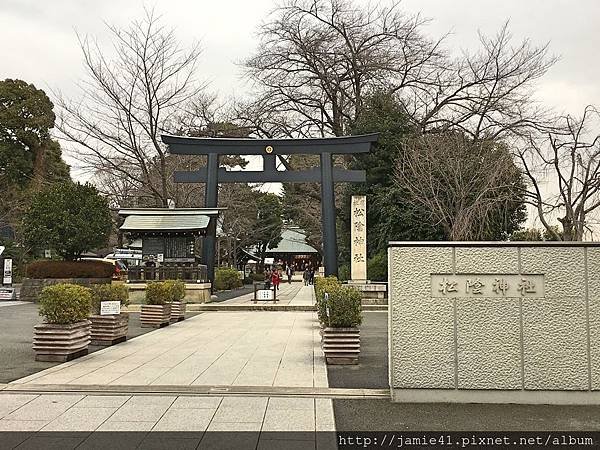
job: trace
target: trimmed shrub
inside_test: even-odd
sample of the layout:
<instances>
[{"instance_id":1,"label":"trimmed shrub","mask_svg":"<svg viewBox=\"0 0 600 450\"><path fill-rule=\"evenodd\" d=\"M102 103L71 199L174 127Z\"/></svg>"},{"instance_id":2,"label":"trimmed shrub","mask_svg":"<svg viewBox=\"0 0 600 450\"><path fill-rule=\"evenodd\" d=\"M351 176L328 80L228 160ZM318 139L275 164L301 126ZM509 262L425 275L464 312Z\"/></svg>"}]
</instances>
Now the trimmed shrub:
<instances>
[{"instance_id":1,"label":"trimmed shrub","mask_svg":"<svg viewBox=\"0 0 600 450\"><path fill-rule=\"evenodd\" d=\"M147 285L145 295L145 303L149 305L163 305L171 301L172 301L172 289L167 283L163 282L148 282Z\"/></svg>"},{"instance_id":2,"label":"trimmed shrub","mask_svg":"<svg viewBox=\"0 0 600 450\"><path fill-rule=\"evenodd\" d=\"M181 301L184 299L186 292L185 283L181 280L167 280L163 283L166 284L171 293L171 301Z\"/></svg>"},{"instance_id":3,"label":"trimmed shrub","mask_svg":"<svg viewBox=\"0 0 600 450\"><path fill-rule=\"evenodd\" d=\"M253 282L255 281L257 282L264 281L265 277L264 274L258 273L253 273L250 278L251 278Z\"/></svg>"},{"instance_id":4,"label":"trimmed shrub","mask_svg":"<svg viewBox=\"0 0 600 450\"><path fill-rule=\"evenodd\" d=\"M91 305L92 295L89 289L82 286L64 283L51 286L45 287L40 294L40 300L39 315L45 317L47 323L56 324L72 324L84 320L88 317Z\"/></svg>"},{"instance_id":5,"label":"trimmed shrub","mask_svg":"<svg viewBox=\"0 0 600 450\"><path fill-rule=\"evenodd\" d=\"M236 269L220 267L215 272L215 288L218 290L229 290L243 286L241 277L239 273Z\"/></svg>"},{"instance_id":6,"label":"trimmed shrub","mask_svg":"<svg viewBox=\"0 0 600 450\"><path fill-rule=\"evenodd\" d=\"M92 305L91 309L94 314L100 314L100 303L103 301L119 301L122 306L127 306L129 303L129 294L128 287L124 284L119 283L115 284L96 284L89 287L92 297Z\"/></svg>"},{"instance_id":7,"label":"trimmed shrub","mask_svg":"<svg viewBox=\"0 0 600 450\"><path fill-rule=\"evenodd\" d=\"M362 311L361 302L362 294L357 290L347 286L340 286L329 293L329 300L328 302L330 315L328 321L324 322L330 327L338 328L353 327L358 327L362 322Z\"/></svg>"},{"instance_id":8,"label":"trimmed shrub","mask_svg":"<svg viewBox=\"0 0 600 450\"><path fill-rule=\"evenodd\" d=\"M339 267L338 272L340 282L341 281L346 281L350 279L351 277L351 269L350 265L346 264L344 264Z\"/></svg>"},{"instance_id":9,"label":"trimmed shrub","mask_svg":"<svg viewBox=\"0 0 600 450\"><path fill-rule=\"evenodd\" d=\"M367 275L369 280L376 281L387 281L387 255L384 251L375 255L367 261Z\"/></svg>"},{"instance_id":10,"label":"trimmed shrub","mask_svg":"<svg viewBox=\"0 0 600 450\"><path fill-rule=\"evenodd\" d=\"M314 287L316 302L318 318L321 323L326 323L327 319L326 310L326 305L324 299L324 295L327 291L328 294L342 286L338 279L334 276L330 276L328 277L319 277L315 278L315 282Z\"/></svg>"},{"instance_id":11,"label":"trimmed shrub","mask_svg":"<svg viewBox=\"0 0 600 450\"><path fill-rule=\"evenodd\" d=\"M48 278L52 279L61 278L111 278L115 270L115 265L101 261L63 261L39 260L29 264L26 269L26 276L29 278L39 279Z\"/></svg>"}]
</instances>

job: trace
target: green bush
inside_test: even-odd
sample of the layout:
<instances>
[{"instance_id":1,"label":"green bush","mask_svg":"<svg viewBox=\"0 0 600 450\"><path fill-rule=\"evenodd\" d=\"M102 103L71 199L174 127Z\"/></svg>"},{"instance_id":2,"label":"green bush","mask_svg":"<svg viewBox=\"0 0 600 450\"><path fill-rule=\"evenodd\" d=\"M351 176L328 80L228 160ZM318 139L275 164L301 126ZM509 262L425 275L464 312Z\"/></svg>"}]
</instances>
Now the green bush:
<instances>
[{"instance_id":1,"label":"green bush","mask_svg":"<svg viewBox=\"0 0 600 450\"><path fill-rule=\"evenodd\" d=\"M220 267L215 272L215 288L218 290L229 290L243 286L241 277L239 273L236 269Z\"/></svg>"},{"instance_id":2,"label":"green bush","mask_svg":"<svg viewBox=\"0 0 600 450\"><path fill-rule=\"evenodd\" d=\"M168 280L164 282L170 290L171 294L171 301L181 301L184 299L186 292L185 283L181 280Z\"/></svg>"},{"instance_id":3,"label":"green bush","mask_svg":"<svg viewBox=\"0 0 600 450\"><path fill-rule=\"evenodd\" d=\"M326 292L329 293L338 288L342 286L338 279L334 276L330 276L328 277L319 277L315 278L315 282L314 287L316 302L318 318L321 323L326 323L327 318L326 311L326 307L324 299L324 295Z\"/></svg>"},{"instance_id":4,"label":"green bush","mask_svg":"<svg viewBox=\"0 0 600 450\"><path fill-rule=\"evenodd\" d=\"M265 278L264 274L258 273L253 273L250 278L254 281L261 282L259 281L264 281Z\"/></svg>"},{"instance_id":5,"label":"green bush","mask_svg":"<svg viewBox=\"0 0 600 450\"><path fill-rule=\"evenodd\" d=\"M328 302L330 315L328 320L325 322L328 326L336 328L353 327L359 326L362 322L361 293L357 290L348 286L340 286L329 293L329 298Z\"/></svg>"},{"instance_id":6,"label":"green bush","mask_svg":"<svg viewBox=\"0 0 600 450\"><path fill-rule=\"evenodd\" d=\"M163 305L172 301L172 290L168 283L162 282L148 282L147 285L145 295L145 303L149 305Z\"/></svg>"},{"instance_id":7,"label":"green bush","mask_svg":"<svg viewBox=\"0 0 600 450\"><path fill-rule=\"evenodd\" d=\"M346 281L350 279L351 277L351 270L350 265L346 264L344 264L339 267L338 272L340 282L341 281Z\"/></svg>"},{"instance_id":8,"label":"green bush","mask_svg":"<svg viewBox=\"0 0 600 450\"><path fill-rule=\"evenodd\" d=\"M38 279L49 278L55 279L58 278L111 278L115 270L115 265L101 261L62 261L40 260L30 263L26 268L26 276L30 278Z\"/></svg>"},{"instance_id":9,"label":"green bush","mask_svg":"<svg viewBox=\"0 0 600 450\"><path fill-rule=\"evenodd\" d=\"M375 255L367 261L367 275L369 280L376 281L387 281L387 255L384 251Z\"/></svg>"},{"instance_id":10,"label":"green bush","mask_svg":"<svg viewBox=\"0 0 600 450\"><path fill-rule=\"evenodd\" d=\"M47 323L56 324L72 324L84 320L88 317L91 305L92 295L89 289L82 286L70 284L56 284L56 285L45 287L42 291L39 298L40 303L39 314L45 318Z\"/></svg>"},{"instance_id":11,"label":"green bush","mask_svg":"<svg viewBox=\"0 0 600 450\"><path fill-rule=\"evenodd\" d=\"M90 286L90 289L92 297L92 307L91 309L94 314L100 314L100 303L103 301L119 301L123 307L129 305L129 296L128 287L124 284L118 283L116 284L94 284Z\"/></svg>"}]
</instances>

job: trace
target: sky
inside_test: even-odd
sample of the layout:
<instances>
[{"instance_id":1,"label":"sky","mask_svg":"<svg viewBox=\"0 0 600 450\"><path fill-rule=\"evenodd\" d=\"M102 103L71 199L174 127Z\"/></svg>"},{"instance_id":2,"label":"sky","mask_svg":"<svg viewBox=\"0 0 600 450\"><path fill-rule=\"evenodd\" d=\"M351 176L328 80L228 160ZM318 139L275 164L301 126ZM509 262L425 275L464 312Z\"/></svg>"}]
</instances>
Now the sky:
<instances>
[{"instance_id":1,"label":"sky","mask_svg":"<svg viewBox=\"0 0 600 450\"><path fill-rule=\"evenodd\" d=\"M97 37L101 42L107 39L106 23L125 26L132 20L142 16L144 7L153 8L163 16L165 24L176 27L178 37L185 45L199 40L204 50L198 75L224 97L243 94L247 87L241 77L240 62L256 48L256 29L278 3L274 0L222 0L218 1L192 0L156 0L152 2L136 0L0 0L0 78L22 78L48 91L59 90L70 96L77 93L76 81L83 76L81 54L75 32ZM594 57L600 45L600 34L596 29L600 15L600 3L596 0L493 0L405 0L401 3L408 14L420 13L431 20L426 31L433 37L450 33L446 45L454 51L477 48L478 31L488 34L495 33L506 20L510 20L510 27L516 39L528 38L539 44L549 42L552 53L561 58L539 85L538 97L558 112L578 114L586 104L600 104L600 59ZM366 4L367 0L355 0L359 4Z\"/></svg>"},{"instance_id":2,"label":"sky","mask_svg":"<svg viewBox=\"0 0 600 450\"><path fill-rule=\"evenodd\" d=\"M77 96L77 82L83 75L83 64L76 33L93 36L101 42L108 43L106 23L126 27L130 21L142 17L145 8L152 8L163 16L165 24L176 28L177 37L185 46L199 41L203 50L198 76L223 98L242 95L249 89L241 76L240 62L254 51L257 44L256 29L278 3L274 0L150 0L0 0L0 78L19 78L35 84L51 95L51 91L60 91L70 97ZM579 115L587 104L600 105L600 59L596 56L600 47L600 33L597 29L600 17L600 0L404 0L401 4L408 15L418 13L431 20L425 29L432 38L449 33L445 46L455 52L477 49L478 33L494 34L507 19L516 41L526 38L539 45L549 42L551 53L561 58L540 82L536 94L539 100L559 113ZM368 0L354 0L358 4L367 4Z\"/></svg>"}]
</instances>

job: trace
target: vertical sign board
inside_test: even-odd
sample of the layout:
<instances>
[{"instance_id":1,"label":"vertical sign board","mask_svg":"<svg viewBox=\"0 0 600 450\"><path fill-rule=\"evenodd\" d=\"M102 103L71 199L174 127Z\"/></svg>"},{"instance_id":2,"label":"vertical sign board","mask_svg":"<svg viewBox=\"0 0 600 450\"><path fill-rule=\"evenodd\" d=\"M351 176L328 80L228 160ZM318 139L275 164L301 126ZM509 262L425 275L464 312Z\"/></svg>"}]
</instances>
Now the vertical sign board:
<instances>
[{"instance_id":1,"label":"vertical sign board","mask_svg":"<svg viewBox=\"0 0 600 450\"><path fill-rule=\"evenodd\" d=\"M351 203L351 277L352 281L367 281L367 255L366 232L367 227L366 212L366 196L352 196Z\"/></svg>"},{"instance_id":2,"label":"vertical sign board","mask_svg":"<svg viewBox=\"0 0 600 450\"><path fill-rule=\"evenodd\" d=\"M4 259L3 276L3 282L2 284L11 286L12 282L12 259L8 258Z\"/></svg>"}]
</instances>

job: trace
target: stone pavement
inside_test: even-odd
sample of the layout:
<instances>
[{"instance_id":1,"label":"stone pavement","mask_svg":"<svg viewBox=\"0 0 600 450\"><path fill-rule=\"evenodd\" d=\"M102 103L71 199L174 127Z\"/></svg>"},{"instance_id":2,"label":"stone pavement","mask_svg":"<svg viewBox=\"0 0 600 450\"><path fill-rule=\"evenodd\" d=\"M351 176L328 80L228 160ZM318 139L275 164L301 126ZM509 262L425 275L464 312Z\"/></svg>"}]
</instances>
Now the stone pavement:
<instances>
[{"instance_id":1,"label":"stone pavement","mask_svg":"<svg viewBox=\"0 0 600 450\"><path fill-rule=\"evenodd\" d=\"M299 282L294 282L290 284L286 283L280 284L280 288L277 292L278 306L311 306L315 304L314 293L313 286L304 286L304 284ZM254 294L251 293L218 303L220 305L253 305ZM256 302L259 304L274 304L271 302Z\"/></svg>"},{"instance_id":2,"label":"stone pavement","mask_svg":"<svg viewBox=\"0 0 600 450\"><path fill-rule=\"evenodd\" d=\"M286 439L285 448L332 448L332 440L320 440L317 431L335 431L331 399L312 396L293 397L293 387L324 388L328 387L327 370L321 349L318 323L314 312L290 311L289 312L249 312L208 312L126 342L12 382L8 387L56 389L55 393L34 394L0 391L0 431L61 431L84 432L81 436L68 435L79 444L90 437L90 432L111 431L184 431L200 433L187 443L204 444L204 431L250 431L249 448L283 448L271 440ZM292 285L285 290L290 302L314 302L313 290L309 287ZM227 387L262 387L263 394L242 396L219 394L219 389L226 391ZM211 387L215 395L188 395L184 392L177 392L178 387ZM75 388L79 386L90 389L89 395L57 393L66 387ZM102 391L102 386L120 387L131 395L116 395ZM166 395L159 386L168 386L174 393ZM140 386L146 386L146 393L138 392Z\"/></svg>"}]
</instances>

